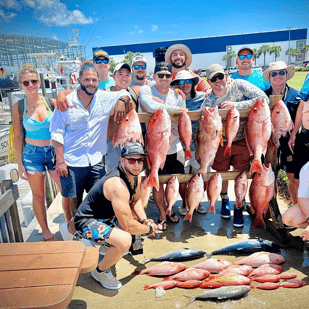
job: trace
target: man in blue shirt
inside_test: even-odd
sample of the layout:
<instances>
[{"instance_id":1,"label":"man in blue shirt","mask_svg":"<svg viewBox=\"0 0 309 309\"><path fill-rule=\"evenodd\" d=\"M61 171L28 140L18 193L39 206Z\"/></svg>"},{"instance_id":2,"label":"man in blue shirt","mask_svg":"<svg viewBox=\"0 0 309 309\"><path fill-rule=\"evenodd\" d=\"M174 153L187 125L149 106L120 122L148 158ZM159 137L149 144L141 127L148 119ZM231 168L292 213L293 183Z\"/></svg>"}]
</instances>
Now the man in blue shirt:
<instances>
[{"instance_id":1,"label":"man in blue shirt","mask_svg":"<svg viewBox=\"0 0 309 309\"><path fill-rule=\"evenodd\" d=\"M259 88L264 91L270 88L270 83L267 82L263 79L262 74L264 74L260 71L258 71L253 69L254 60L253 51L248 47L242 47L238 52L236 63L238 66L238 71L229 76L233 79L242 79L247 81L251 83Z\"/></svg>"}]
</instances>

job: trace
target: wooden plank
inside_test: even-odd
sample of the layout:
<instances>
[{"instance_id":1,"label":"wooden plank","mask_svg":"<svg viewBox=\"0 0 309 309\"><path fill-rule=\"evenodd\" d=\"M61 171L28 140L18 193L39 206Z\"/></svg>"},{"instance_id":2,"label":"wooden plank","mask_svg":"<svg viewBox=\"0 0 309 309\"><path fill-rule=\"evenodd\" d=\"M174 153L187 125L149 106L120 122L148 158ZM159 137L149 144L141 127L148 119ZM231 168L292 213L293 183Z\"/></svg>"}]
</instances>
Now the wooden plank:
<instances>
[{"instance_id":1,"label":"wooden plank","mask_svg":"<svg viewBox=\"0 0 309 309\"><path fill-rule=\"evenodd\" d=\"M82 242L74 241L59 241L55 242L42 242L22 243L0 244L0 256L10 256L15 255L20 256L24 255L43 254L50 254L67 253L84 252L86 247Z\"/></svg>"},{"instance_id":2,"label":"wooden plank","mask_svg":"<svg viewBox=\"0 0 309 309\"><path fill-rule=\"evenodd\" d=\"M8 229L5 218L5 215L4 215L0 217L1 234L2 241L6 243L10 243L10 239L8 231Z\"/></svg>"},{"instance_id":3,"label":"wooden plank","mask_svg":"<svg viewBox=\"0 0 309 309\"><path fill-rule=\"evenodd\" d=\"M20 219L16 202L14 202L9 211L10 211L12 221L13 231L16 243L17 242L23 242L23 235L21 227Z\"/></svg>"},{"instance_id":4,"label":"wooden plank","mask_svg":"<svg viewBox=\"0 0 309 309\"><path fill-rule=\"evenodd\" d=\"M0 289L1 308L39 308L62 309L66 307L70 302L72 298L75 286L69 285L59 285L55 286L33 287L10 289Z\"/></svg>"},{"instance_id":5,"label":"wooden plank","mask_svg":"<svg viewBox=\"0 0 309 309\"><path fill-rule=\"evenodd\" d=\"M79 268L84 254L84 252L73 252L68 253L62 253L48 254L34 253L31 255L25 255L1 256L0 271L21 270L47 269L54 269L56 264L56 268Z\"/></svg>"},{"instance_id":6,"label":"wooden plank","mask_svg":"<svg viewBox=\"0 0 309 309\"><path fill-rule=\"evenodd\" d=\"M79 273L78 267L73 268L49 269L24 270L18 271L14 270L10 271L0 271L0 290L8 287L13 288L18 288L35 287L57 285L72 285L76 279Z\"/></svg>"},{"instance_id":7,"label":"wooden plank","mask_svg":"<svg viewBox=\"0 0 309 309\"><path fill-rule=\"evenodd\" d=\"M95 269L98 263L99 257L99 252L97 248L93 247L86 247L85 252L84 258L81 266L80 273L86 273L91 271Z\"/></svg>"},{"instance_id":8,"label":"wooden plank","mask_svg":"<svg viewBox=\"0 0 309 309\"><path fill-rule=\"evenodd\" d=\"M12 222L12 218L11 216L10 209L9 209L4 216L5 216L7 225L8 233L9 231L10 242L13 243L11 242L16 242L15 236L14 229Z\"/></svg>"},{"instance_id":9,"label":"wooden plank","mask_svg":"<svg viewBox=\"0 0 309 309\"><path fill-rule=\"evenodd\" d=\"M5 192L4 193L4 194L0 196L0 218L5 213L18 198L19 196L18 189L16 185L13 185L12 187Z\"/></svg>"}]
</instances>

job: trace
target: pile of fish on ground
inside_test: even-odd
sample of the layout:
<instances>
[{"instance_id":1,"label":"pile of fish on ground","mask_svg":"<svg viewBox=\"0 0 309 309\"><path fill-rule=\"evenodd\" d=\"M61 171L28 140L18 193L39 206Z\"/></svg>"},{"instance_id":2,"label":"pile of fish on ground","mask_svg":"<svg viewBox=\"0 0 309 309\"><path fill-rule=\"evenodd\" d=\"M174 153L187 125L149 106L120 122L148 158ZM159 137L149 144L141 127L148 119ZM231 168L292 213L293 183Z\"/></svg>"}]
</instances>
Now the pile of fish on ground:
<instances>
[{"instance_id":1,"label":"pile of fish on ground","mask_svg":"<svg viewBox=\"0 0 309 309\"><path fill-rule=\"evenodd\" d=\"M278 254L259 250L278 251L279 246L270 241L259 239L252 239L238 242L234 244L214 251L209 254L201 250L193 249L182 249L173 251L161 256L145 260L146 262L153 261L160 261L160 263L151 267L141 270L135 270L133 274L140 275L145 274L151 276L160 277L164 277L162 281L155 284L144 286L144 290L162 288L165 290L171 289L175 287L189 289L197 288L206 289L212 289L192 298L191 302L195 300L220 299L230 299L242 297L247 294L250 290L255 288L267 290L278 289L279 287L288 288L297 288L306 285L305 281L296 278L297 274L289 272L282 272L283 268L280 264L285 262L284 257ZM256 251L256 252L233 263L226 260L210 258L214 255L221 255L235 253L241 254ZM188 266L183 263L176 261L197 259L205 255L209 256L207 260L192 266ZM252 284L257 281L259 284Z\"/></svg>"},{"instance_id":2,"label":"pile of fish on ground","mask_svg":"<svg viewBox=\"0 0 309 309\"><path fill-rule=\"evenodd\" d=\"M250 154L253 158L250 171L254 175L249 191L252 214L256 216L251 226L260 226L266 228L263 218L267 211L269 202L275 194L275 178L270 163L266 165L262 164L261 156L266 154L268 142L271 138L273 146L279 147L279 138L293 129L293 123L286 106L282 101L277 102L271 114L266 99L258 99L249 111L245 128L245 136L248 149ZM200 164L200 168L187 185L186 198L186 204L189 210L184 219L191 222L193 214L202 200L206 191L210 203L208 211L215 213L215 204L219 197L222 187L222 176L217 172L208 182L204 181L208 168L212 167L219 145L223 145L223 124L218 108L205 107L200 110L202 112L196 137L196 159ZM159 191L159 181L158 170L164 167L167 154L171 144L171 133L177 125L180 139L185 149L185 158L192 158L190 147L192 140L192 126L190 118L186 112L181 113L177 124L171 122L170 117L165 108L159 108L149 121L145 137L145 147L148 154L146 158L149 171L149 176L142 182L145 189L153 187ZM118 145L123 146L126 142L137 141L144 144L139 119L135 111L131 110L122 121L118 131L112 140L114 147ZM225 156L231 156L231 146L240 131L240 113L236 107L230 109L225 124L225 136L228 143L224 153ZM176 202L179 189L179 183L177 178L173 177L167 185L165 194L166 204L166 215L171 215L173 206ZM240 173L235 182L236 207L241 207L248 187L246 173Z\"/></svg>"}]
</instances>

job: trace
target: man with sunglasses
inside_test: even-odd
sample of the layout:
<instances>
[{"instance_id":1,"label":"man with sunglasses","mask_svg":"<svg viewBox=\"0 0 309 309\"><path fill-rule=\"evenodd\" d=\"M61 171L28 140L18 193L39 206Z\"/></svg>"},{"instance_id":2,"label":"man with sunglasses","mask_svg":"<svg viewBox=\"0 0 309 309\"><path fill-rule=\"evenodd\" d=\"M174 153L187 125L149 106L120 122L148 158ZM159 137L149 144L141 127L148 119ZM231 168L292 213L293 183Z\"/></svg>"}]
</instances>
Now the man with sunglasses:
<instances>
[{"instance_id":1,"label":"man with sunglasses","mask_svg":"<svg viewBox=\"0 0 309 309\"><path fill-rule=\"evenodd\" d=\"M205 80L196 74L193 73L189 68L192 62L192 55L191 51L186 45L180 44L174 44L167 49L165 55L165 62L169 63L172 67L172 78L174 79L177 73L183 70L186 70L191 72L194 76L198 77L198 84L194 87L196 87L196 91L201 91L206 92L210 90L210 89L209 85L205 82Z\"/></svg>"},{"instance_id":2,"label":"man with sunglasses","mask_svg":"<svg viewBox=\"0 0 309 309\"><path fill-rule=\"evenodd\" d=\"M238 55L236 61L237 66L238 64L238 72L235 72L229 76L233 79L240 79L245 80L251 83L259 88L264 91L270 88L270 83L265 81L262 76L262 72L253 69L254 59L253 52L251 48L244 46L246 47L242 47L238 52Z\"/></svg>"},{"instance_id":3,"label":"man with sunglasses","mask_svg":"<svg viewBox=\"0 0 309 309\"><path fill-rule=\"evenodd\" d=\"M142 111L153 114L160 108L164 107L169 112L187 111L185 101L181 96L177 96L174 90L170 87L172 80L172 68L170 64L165 62L160 62L155 66L154 73L154 79L157 84L150 86L144 85L146 86L141 87L139 94L139 104ZM172 129L171 144L163 170L159 170L159 174L184 174L184 152L179 138L178 129L178 122L172 122ZM154 200L160 212L160 216L158 220L158 230L165 230L167 226L166 223L166 219L176 223L179 219L175 213L170 216L166 216L163 185L161 183L160 186L159 191L153 189L153 194ZM179 191L184 200L185 188L185 183L181 183Z\"/></svg>"},{"instance_id":4,"label":"man with sunglasses","mask_svg":"<svg viewBox=\"0 0 309 309\"><path fill-rule=\"evenodd\" d=\"M288 109L293 122L295 123L296 116L300 101L297 90L287 85L287 81L293 77L295 73L295 69L293 65L287 66L285 62L281 61L269 63L269 68L263 72L263 76L264 80L271 83L271 87L267 90L265 92L268 97L271 95L282 95L282 100ZM292 203L294 206L298 201L297 194L299 183L299 172L301 168L307 161L303 161L301 157L294 163L295 159L294 155L289 147L288 143L290 136L289 132L285 137L280 137L280 145L278 149L278 157L279 163L277 167L285 170L287 176L289 181L288 183L288 187ZM295 139L295 135L299 128L295 130L294 129L292 135ZM302 165L298 165L298 162L302 162ZM302 151L298 151L296 152L302 153ZM301 112L299 116L301 118Z\"/></svg>"},{"instance_id":5,"label":"man with sunglasses","mask_svg":"<svg viewBox=\"0 0 309 309\"><path fill-rule=\"evenodd\" d=\"M111 65L109 56L106 51L102 50L103 49L99 49L94 52L93 57L93 61L94 65L98 71L99 73L99 89L104 89L110 87L115 86L115 82L114 80L109 74L110 65Z\"/></svg>"},{"instance_id":6,"label":"man with sunglasses","mask_svg":"<svg viewBox=\"0 0 309 309\"><path fill-rule=\"evenodd\" d=\"M157 227L152 220L147 218L141 198L141 173L143 169L143 165L146 154L141 144L137 142L128 142L123 148L119 159L120 164L98 181L88 194L80 206L76 214L74 221L77 233L82 237L96 242L107 247L104 257L92 273L92 277L108 289L118 289L123 285L111 273L110 268L114 265L124 256L131 246L132 239L131 235L139 235L148 234L152 236L156 234Z\"/></svg>"},{"instance_id":7,"label":"man with sunglasses","mask_svg":"<svg viewBox=\"0 0 309 309\"><path fill-rule=\"evenodd\" d=\"M138 55L132 59L132 70L133 76L132 81L130 85L130 87L135 86L141 86L148 85L149 83L147 79L146 80L147 70L147 62L145 58L142 55Z\"/></svg>"},{"instance_id":8,"label":"man with sunglasses","mask_svg":"<svg viewBox=\"0 0 309 309\"><path fill-rule=\"evenodd\" d=\"M215 108L217 105L219 109L230 109L234 107L239 108L249 108L255 103L257 99L266 99L267 102L270 102L264 92L257 87L247 81L240 79L233 80L229 85L227 82L227 77L221 65L217 64L213 64L207 68L206 73L207 80L213 90L208 97L206 97L201 107L210 107ZM235 171L247 171L251 159L244 136L244 126L247 118L240 118L240 126L236 138L232 144L232 150L231 157L223 155L227 144L224 136L224 143L223 148L220 144L212 167L216 171L224 172L229 170L231 165L233 166ZM224 218L230 218L230 205L228 195L228 181L223 181L222 185L221 198L222 202L221 215ZM243 219L242 208L234 208L234 214L233 225L236 227L242 227L244 223Z\"/></svg>"}]
</instances>

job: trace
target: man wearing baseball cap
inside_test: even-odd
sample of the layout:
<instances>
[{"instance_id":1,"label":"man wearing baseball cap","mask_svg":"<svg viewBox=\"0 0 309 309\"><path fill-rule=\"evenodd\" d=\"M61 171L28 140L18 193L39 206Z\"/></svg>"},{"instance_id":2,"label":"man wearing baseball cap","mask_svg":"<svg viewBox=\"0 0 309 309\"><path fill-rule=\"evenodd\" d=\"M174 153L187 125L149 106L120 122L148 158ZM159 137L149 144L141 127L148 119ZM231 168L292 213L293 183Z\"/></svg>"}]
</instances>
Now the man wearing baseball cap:
<instances>
[{"instance_id":1,"label":"man wearing baseball cap","mask_svg":"<svg viewBox=\"0 0 309 309\"><path fill-rule=\"evenodd\" d=\"M109 76L109 71L111 63L110 62L110 58L107 52L101 49L97 49L93 54L93 62L99 73L99 80L100 78L99 85L99 89L104 89L115 85L115 82L113 78Z\"/></svg>"},{"instance_id":2,"label":"man wearing baseball cap","mask_svg":"<svg viewBox=\"0 0 309 309\"><path fill-rule=\"evenodd\" d=\"M186 45L180 44L174 44L167 49L165 55L165 62L170 63L168 64L172 65L172 69L173 79L175 78L176 74L182 70L187 70L193 73L194 74L189 68L192 62L192 55L191 51ZM203 91L205 92L210 89L209 85L206 83L204 79L197 75L196 75L199 79L199 81L196 87L196 91Z\"/></svg>"},{"instance_id":3,"label":"man wearing baseball cap","mask_svg":"<svg viewBox=\"0 0 309 309\"><path fill-rule=\"evenodd\" d=\"M148 84L149 83L146 78L147 72L147 62L145 58L141 55L138 55L132 59L132 68L133 78L131 83L130 86L143 86Z\"/></svg>"},{"instance_id":4,"label":"man wearing baseball cap","mask_svg":"<svg viewBox=\"0 0 309 309\"><path fill-rule=\"evenodd\" d=\"M227 77L221 65L217 64L212 64L207 68L206 73L207 80L213 90L208 97L206 97L201 107L210 107L215 108L216 106L220 109L230 109L235 106L237 109L242 108L249 108L255 103L257 99L266 99L268 103L269 101L264 92L257 87L247 81L239 79L233 80L229 85L227 82ZM219 145L219 146L212 168L217 171L227 171L230 169L230 165L233 165L235 171L247 171L251 159L244 136L244 125L246 121L246 118L241 118L238 132L231 149L231 156L225 155L224 154L227 144L225 137L223 146ZM228 195L228 181L223 181L221 195L222 204L221 211L221 216L224 218L230 218L230 205ZM241 208L235 208L233 224L236 227L242 227L244 222ZM197 146L196 152L200 151Z\"/></svg>"},{"instance_id":5,"label":"man wearing baseball cap","mask_svg":"<svg viewBox=\"0 0 309 309\"><path fill-rule=\"evenodd\" d=\"M177 96L174 91L170 86L172 79L172 66L166 62L160 62L155 66L154 73L154 80L157 84L150 86L144 85L146 86L141 87L139 94L139 102L142 112L154 114L160 108L164 107L169 112L187 111L185 101L181 96ZM184 152L179 138L178 129L178 122L172 122L171 145L167 155L163 171L159 170L159 174L184 174ZM159 230L165 230L167 226L166 223L166 219L176 223L179 219L175 213L167 217L164 201L164 195L163 184L160 184L159 192L153 188L153 196L160 213L157 224ZM185 188L185 183L181 183L179 191L184 200Z\"/></svg>"},{"instance_id":6,"label":"man wearing baseball cap","mask_svg":"<svg viewBox=\"0 0 309 309\"><path fill-rule=\"evenodd\" d=\"M264 80L262 76L262 72L253 69L254 59L254 57L252 49L246 46L243 46L238 52L236 63L238 66L238 71L229 76L233 79L240 79L245 80L251 83L259 88L264 91L270 88L270 83Z\"/></svg>"},{"instance_id":7,"label":"man wearing baseball cap","mask_svg":"<svg viewBox=\"0 0 309 309\"><path fill-rule=\"evenodd\" d=\"M132 240L132 235L139 235L148 234L154 236L156 233L157 227L152 220L147 218L141 199L141 173L143 169L143 165L146 154L141 144L137 142L129 142L123 147L120 159L120 165L115 168L98 181L88 194L80 206L74 219L75 227L78 234L82 237L96 242L101 245L107 247L104 257L92 273L92 277L104 287L108 289L118 289L123 285L111 273L110 268L114 265L124 256L131 246Z\"/></svg>"}]
</instances>

